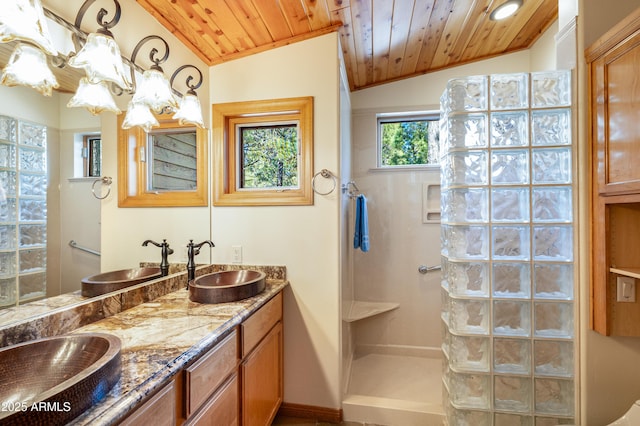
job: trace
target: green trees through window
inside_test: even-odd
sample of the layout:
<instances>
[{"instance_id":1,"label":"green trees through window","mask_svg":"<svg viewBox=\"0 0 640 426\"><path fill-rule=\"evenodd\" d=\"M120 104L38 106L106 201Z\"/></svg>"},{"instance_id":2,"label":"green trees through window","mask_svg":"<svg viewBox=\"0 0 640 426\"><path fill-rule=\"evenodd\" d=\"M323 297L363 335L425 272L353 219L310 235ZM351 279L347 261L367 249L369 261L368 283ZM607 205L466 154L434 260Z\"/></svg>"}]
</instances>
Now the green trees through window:
<instances>
[{"instance_id":1,"label":"green trees through window","mask_svg":"<svg viewBox=\"0 0 640 426\"><path fill-rule=\"evenodd\" d=\"M438 116L430 116L417 119L398 118L392 119L379 119L380 167L411 165L438 165L439 125Z\"/></svg>"},{"instance_id":2,"label":"green trees through window","mask_svg":"<svg viewBox=\"0 0 640 426\"><path fill-rule=\"evenodd\" d=\"M299 186L298 169L298 126L294 124L241 127L240 134L241 153L242 157L241 164L240 188L250 189L255 188L295 188Z\"/></svg>"}]
</instances>

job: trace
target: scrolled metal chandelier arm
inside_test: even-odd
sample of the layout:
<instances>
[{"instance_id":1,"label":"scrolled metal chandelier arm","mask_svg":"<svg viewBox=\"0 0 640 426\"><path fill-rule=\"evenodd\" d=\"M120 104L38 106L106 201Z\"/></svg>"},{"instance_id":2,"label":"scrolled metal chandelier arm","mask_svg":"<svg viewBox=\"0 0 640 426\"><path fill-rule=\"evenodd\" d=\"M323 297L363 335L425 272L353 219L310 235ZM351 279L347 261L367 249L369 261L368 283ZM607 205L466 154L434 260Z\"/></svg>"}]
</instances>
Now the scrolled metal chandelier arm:
<instances>
[{"instance_id":1,"label":"scrolled metal chandelier arm","mask_svg":"<svg viewBox=\"0 0 640 426\"><path fill-rule=\"evenodd\" d=\"M131 79L134 92L136 88L135 70L142 71L144 70L135 63L138 54L143 45L152 40L160 40L164 46L164 55L160 58L155 57L159 52L157 48L153 47L149 53L149 59L153 64L150 69L155 69L161 71L163 71L160 65L166 62L169 56L170 50L168 43L161 37L157 35L149 35L140 40L134 48L132 52L131 59L129 60L131 75Z\"/></svg>"},{"instance_id":2,"label":"scrolled metal chandelier arm","mask_svg":"<svg viewBox=\"0 0 640 426\"><path fill-rule=\"evenodd\" d=\"M113 0L116 8L115 12L114 17L111 21L104 21L105 16L107 16L109 12L106 9L102 8L99 11L96 18L98 24L101 28L99 31L108 35L112 35L109 30L116 25L119 21L121 17L121 8L120 4L117 0ZM88 9L96 0L86 0L78 11L74 24L78 28L80 28L82 20Z\"/></svg>"},{"instance_id":3,"label":"scrolled metal chandelier arm","mask_svg":"<svg viewBox=\"0 0 640 426\"><path fill-rule=\"evenodd\" d=\"M195 90L201 86L203 82L203 76L200 70L196 66L189 64L185 65L181 65L172 75L169 81L172 88L173 88L173 83L176 77L179 73L185 69L189 68L193 68L198 74L198 81L196 84L192 84L194 77L193 75L189 74L186 80L185 85L189 88L187 93L195 95L196 94Z\"/></svg>"}]
</instances>

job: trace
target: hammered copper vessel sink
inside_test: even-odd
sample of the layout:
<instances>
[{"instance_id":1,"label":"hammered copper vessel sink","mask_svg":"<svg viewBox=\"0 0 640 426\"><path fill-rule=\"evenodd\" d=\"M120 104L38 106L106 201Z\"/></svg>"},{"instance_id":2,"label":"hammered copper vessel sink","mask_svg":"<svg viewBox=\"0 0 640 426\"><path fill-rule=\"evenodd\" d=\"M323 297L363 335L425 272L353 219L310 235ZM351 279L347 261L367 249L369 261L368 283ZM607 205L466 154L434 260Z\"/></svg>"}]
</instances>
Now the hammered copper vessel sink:
<instances>
[{"instance_id":1,"label":"hammered copper vessel sink","mask_svg":"<svg viewBox=\"0 0 640 426\"><path fill-rule=\"evenodd\" d=\"M0 425L64 425L101 400L118 381L121 373L121 341L117 336L101 333L88 333L67 335L40 339L0 349L0 400L4 406L0 413Z\"/></svg>"},{"instance_id":2,"label":"hammered copper vessel sink","mask_svg":"<svg viewBox=\"0 0 640 426\"><path fill-rule=\"evenodd\" d=\"M201 276L189 283L189 297L191 301L202 303L220 303L237 301L254 296L262 292L265 288L266 284L265 280L266 276L264 272L252 270L238 270L234 271L227 271L217 272Z\"/></svg>"},{"instance_id":3,"label":"hammered copper vessel sink","mask_svg":"<svg viewBox=\"0 0 640 426\"><path fill-rule=\"evenodd\" d=\"M139 268L119 270L107 272L83 278L81 281L81 295L87 297L92 297L119 290L147 281L161 277L161 271L159 267L146 267Z\"/></svg>"}]
</instances>

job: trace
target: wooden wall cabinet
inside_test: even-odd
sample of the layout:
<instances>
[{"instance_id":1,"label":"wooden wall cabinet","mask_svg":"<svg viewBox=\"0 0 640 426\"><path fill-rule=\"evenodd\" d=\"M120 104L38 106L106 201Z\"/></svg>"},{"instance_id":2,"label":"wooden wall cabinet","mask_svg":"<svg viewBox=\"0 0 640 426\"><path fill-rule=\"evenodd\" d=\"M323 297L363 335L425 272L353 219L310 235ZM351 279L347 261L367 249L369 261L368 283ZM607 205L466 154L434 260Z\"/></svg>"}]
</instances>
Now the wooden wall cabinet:
<instances>
[{"instance_id":1,"label":"wooden wall cabinet","mask_svg":"<svg viewBox=\"0 0 640 426\"><path fill-rule=\"evenodd\" d=\"M640 299L636 293L636 302L617 302L617 278L623 276L636 278L636 288L640 283L640 206L640 72L640 8L613 28L586 50L585 54L588 65L590 130L589 135L592 156L591 167L592 206L591 250L591 327L603 335L640 336Z\"/></svg>"},{"instance_id":2,"label":"wooden wall cabinet","mask_svg":"<svg viewBox=\"0 0 640 426\"><path fill-rule=\"evenodd\" d=\"M270 426L282 402L283 396L283 361L282 292L278 294L248 318L220 342L179 374L168 384L131 413L121 424L129 426L143 425L236 426Z\"/></svg>"}]
</instances>

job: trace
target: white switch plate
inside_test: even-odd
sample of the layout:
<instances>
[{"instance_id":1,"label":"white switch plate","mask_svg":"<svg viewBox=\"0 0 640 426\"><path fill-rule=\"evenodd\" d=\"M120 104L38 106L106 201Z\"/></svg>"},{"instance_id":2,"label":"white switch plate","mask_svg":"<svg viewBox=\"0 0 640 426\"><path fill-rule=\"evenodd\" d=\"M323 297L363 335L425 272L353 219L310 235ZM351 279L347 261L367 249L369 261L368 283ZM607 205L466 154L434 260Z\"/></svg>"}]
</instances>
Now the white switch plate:
<instances>
[{"instance_id":1,"label":"white switch plate","mask_svg":"<svg viewBox=\"0 0 640 426\"><path fill-rule=\"evenodd\" d=\"M617 276L617 302L636 302L636 297L635 280L633 277Z\"/></svg>"},{"instance_id":2,"label":"white switch plate","mask_svg":"<svg viewBox=\"0 0 640 426\"><path fill-rule=\"evenodd\" d=\"M234 245L236 246L232 246L232 263L238 263L236 264L242 263L242 246L238 245Z\"/></svg>"}]
</instances>

